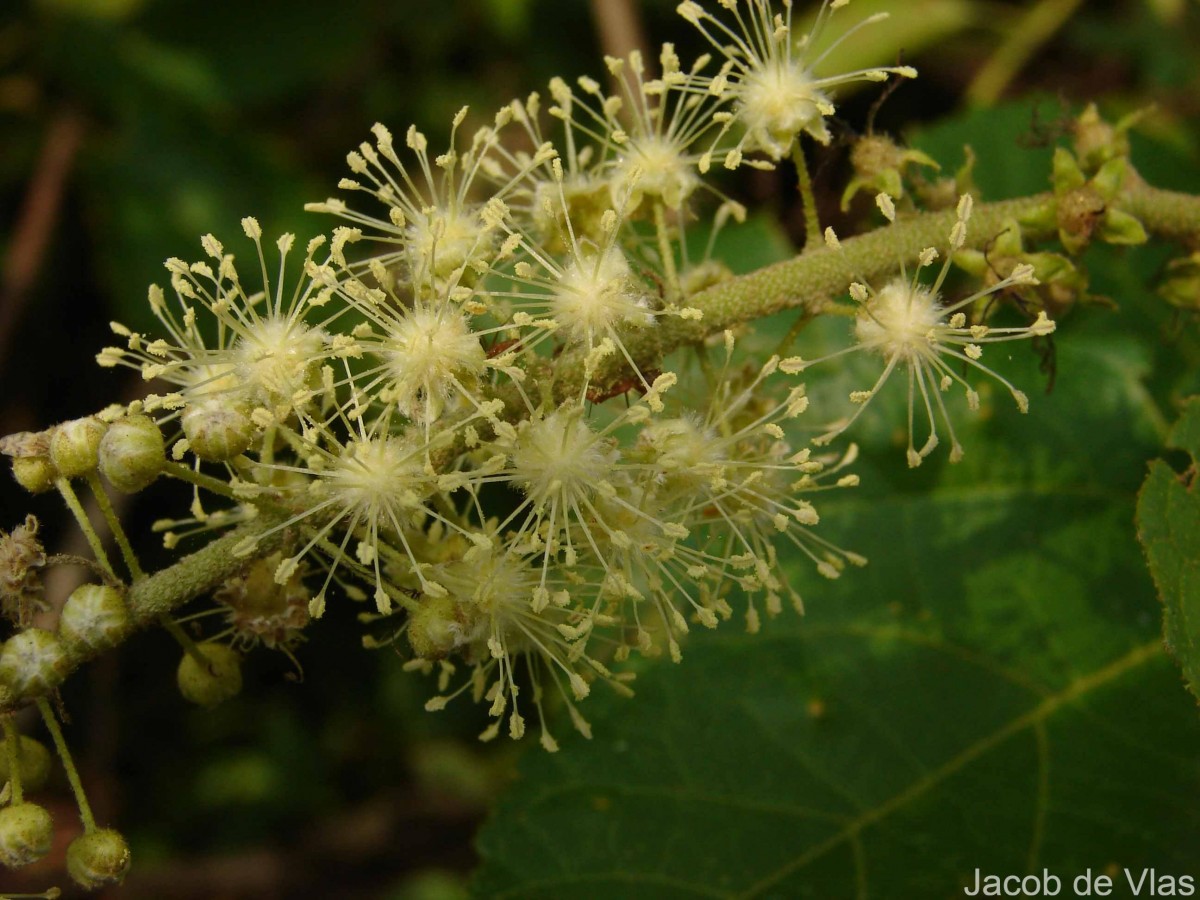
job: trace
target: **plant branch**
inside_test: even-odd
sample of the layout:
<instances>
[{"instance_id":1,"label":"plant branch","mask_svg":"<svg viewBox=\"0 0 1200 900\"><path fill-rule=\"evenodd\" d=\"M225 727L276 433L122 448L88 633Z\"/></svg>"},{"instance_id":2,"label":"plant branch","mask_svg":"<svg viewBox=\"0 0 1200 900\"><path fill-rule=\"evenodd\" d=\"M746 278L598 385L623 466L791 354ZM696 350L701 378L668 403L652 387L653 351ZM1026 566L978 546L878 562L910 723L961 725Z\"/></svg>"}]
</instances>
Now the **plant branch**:
<instances>
[{"instance_id":1,"label":"plant branch","mask_svg":"<svg viewBox=\"0 0 1200 900\"><path fill-rule=\"evenodd\" d=\"M925 214L842 241L840 251L823 247L711 287L688 298L688 304L702 310L702 319L668 319L660 328L637 330L623 337L634 359L647 359L705 339L734 325L792 308L815 315L827 310L835 297L842 296L851 280L874 280L895 271L902 260L911 260L927 247L944 247L957 216L954 210ZM145 627L244 568L253 559L271 554L282 544L286 529L271 530L284 521L287 513L266 506L256 518L161 571L136 581L126 594L133 629ZM1133 174L1121 199L1123 209L1139 218L1148 231L1163 238L1194 244L1200 237L1200 196L1153 188ZM1052 193L977 205L971 218L965 247L983 247L999 233L1005 222L1053 201ZM575 351L539 365L541 375L557 374L556 389L561 394L578 395L584 368ZM19 694L0 684L0 716L37 697L36 693ZM68 671L74 670L94 654L89 648L65 641ZM252 555L236 557L232 549L254 535L260 538ZM207 488L228 487L222 482L189 473L189 479ZM496 396L506 397L504 388Z\"/></svg>"},{"instance_id":2,"label":"plant branch","mask_svg":"<svg viewBox=\"0 0 1200 900\"><path fill-rule=\"evenodd\" d=\"M286 528L271 534L265 534L282 520L274 515L264 513L166 568L135 582L125 595L133 631L153 624L192 599L213 589L223 581L242 570L252 559L234 555L233 548L248 537L263 534L256 549L257 556L273 553L283 541ZM95 651L79 643L63 640L67 675L95 655ZM0 714L13 711L20 705L39 696L36 692L16 693L5 685L0 685Z\"/></svg>"}]
</instances>

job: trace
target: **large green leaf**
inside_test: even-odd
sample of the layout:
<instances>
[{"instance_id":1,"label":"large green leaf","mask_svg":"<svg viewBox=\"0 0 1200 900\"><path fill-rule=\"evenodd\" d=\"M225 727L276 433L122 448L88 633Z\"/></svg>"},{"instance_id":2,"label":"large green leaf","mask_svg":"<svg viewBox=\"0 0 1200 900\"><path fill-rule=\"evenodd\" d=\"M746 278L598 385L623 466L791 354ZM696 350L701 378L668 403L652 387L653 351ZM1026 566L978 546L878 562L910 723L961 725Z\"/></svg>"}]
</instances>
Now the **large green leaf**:
<instances>
[{"instance_id":1,"label":"large green leaf","mask_svg":"<svg viewBox=\"0 0 1200 900\"><path fill-rule=\"evenodd\" d=\"M519 778L479 837L478 896L531 898L842 897L919 898L959 896L976 871L1019 875L1047 868L1061 877L1155 866L1159 873L1188 873L1200 832L1200 727L1157 634L1155 590L1138 551L1132 523L1139 473L1157 441L1157 414L1142 385L1150 360L1119 319L1095 312L1061 344L1057 390L1021 417L998 395L979 424L959 427L968 457L957 467L936 458L915 473L903 472L896 448L870 440L862 467L874 485L892 484L891 494L869 487L854 501L823 505L825 532L871 556L871 565L831 583L805 577L809 615L771 621L757 637L738 633L736 622L692 640L680 666L657 665L642 674L636 699L589 701L596 739L565 739L559 755L528 754ZM1034 388L1034 362L1014 353L1019 382Z\"/></svg>"},{"instance_id":2,"label":"large green leaf","mask_svg":"<svg viewBox=\"0 0 1200 900\"><path fill-rule=\"evenodd\" d=\"M1163 460L1154 461L1139 498L1137 512L1138 532L1163 603L1164 634L1167 644L1180 663L1190 690L1200 699L1200 497L1195 488L1196 466L1200 459L1200 398L1192 398L1170 436L1169 445L1187 452L1192 460L1187 472L1181 477Z\"/></svg>"}]
</instances>

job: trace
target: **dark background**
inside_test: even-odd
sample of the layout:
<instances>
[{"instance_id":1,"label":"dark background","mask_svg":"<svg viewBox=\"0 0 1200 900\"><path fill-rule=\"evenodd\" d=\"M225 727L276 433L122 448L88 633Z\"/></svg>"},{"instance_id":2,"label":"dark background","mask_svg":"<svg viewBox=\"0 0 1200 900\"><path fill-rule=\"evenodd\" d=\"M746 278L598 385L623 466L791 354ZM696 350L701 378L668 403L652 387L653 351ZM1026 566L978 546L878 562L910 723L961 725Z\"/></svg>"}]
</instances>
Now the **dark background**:
<instances>
[{"instance_id":1,"label":"dark background","mask_svg":"<svg viewBox=\"0 0 1200 900\"><path fill-rule=\"evenodd\" d=\"M450 118L465 103L484 121L505 99L544 87L551 75L605 74L598 54L670 39L686 59L702 46L666 0L494 0L305 2L212 0L7 0L0 11L0 434L40 428L142 391L138 376L95 367L92 356L109 341L109 320L150 328L144 293L168 256L196 258L201 233L237 236L242 215L257 215L269 234L293 229L303 241L334 223L302 211L303 202L330 196L345 169L344 157L378 119L399 133L413 121L442 147ZM305 680L277 653L251 658L244 696L210 714L186 709L174 689L175 646L162 634L144 635L73 680L64 693L72 738L99 816L129 834L138 861L122 897L458 897L474 863L471 836L509 774L518 747L474 743L484 714L466 706L431 716L420 710L427 688L390 651L362 652L356 622L334 610L316 638L298 649ZM1116 113L1153 101L1159 106L1148 129L1195 165L1197 3L1085 2L1030 51L1000 98L1042 93L1047 128L1068 104L1099 97ZM876 129L919 128L965 106L964 90L996 50L1019 44L1024 13L1055 4L962 2L856 3L848 14L890 5L906 38L863 36L875 63L903 57L921 68L921 78L887 98L874 121ZM774 215L784 233L799 236L803 226L787 173L731 179L728 190ZM31 499L0 478L0 527L10 528L31 509L44 519L48 548L71 541L54 496ZM164 487L141 495L127 514L151 564L166 560L146 526L165 509L186 516L187 494ZM816 155L817 187L827 222L852 227L835 209L848 166L842 140ZM20 876L0 872L0 886L38 890L61 881L61 853ZM848 96L839 109L841 138L864 130L879 91ZM65 828L74 815L64 785L55 781L48 802Z\"/></svg>"}]
</instances>

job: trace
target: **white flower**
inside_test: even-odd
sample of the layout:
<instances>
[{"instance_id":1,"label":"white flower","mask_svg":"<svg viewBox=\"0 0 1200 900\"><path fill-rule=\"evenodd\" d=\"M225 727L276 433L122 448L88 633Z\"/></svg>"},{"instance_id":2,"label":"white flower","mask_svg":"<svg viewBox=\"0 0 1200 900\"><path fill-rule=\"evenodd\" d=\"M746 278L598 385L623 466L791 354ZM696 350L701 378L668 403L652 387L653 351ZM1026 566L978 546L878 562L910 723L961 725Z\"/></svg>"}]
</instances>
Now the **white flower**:
<instances>
[{"instance_id":1,"label":"white flower","mask_svg":"<svg viewBox=\"0 0 1200 900\"><path fill-rule=\"evenodd\" d=\"M490 257L496 248L495 217L487 213L489 205L502 210L504 198L524 185L529 174L554 154L550 148L542 147L531 157L517 157L502 148L499 133L513 120L513 106L504 107L496 116L492 126L478 129L463 152L456 147L458 130L467 116L466 107L454 117L449 149L430 160L427 138L413 126L408 129L404 142L415 157L415 165L406 165L395 149L391 132L380 123L372 128L376 143L365 142L346 158L355 178L341 179L340 189L368 193L387 207L387 219L350 209L342 200L334 199L306 206L308 210L332 213L360 227L367 238L397 245L397 252L380 258L387 263L397 258L403 262L413 289L443 295L446 285L457 283L487 269ZM483 186L483 197L472 197L477 185Z\"/></svg>"},{"instance_id":2,"label":"white flower","mask_svg":"<svg viewBox=\"0 0 1200 900\"><path fill-rule=\"evenodd\" d=\"M442 661L439 694L426 704L429 709L440 709L470 688L476 701L489 701L489 714L497 720L479 736L488 741L497 735L504 717L508 719L510 737L517 740L525 734L526 720L521 711L522 685L517 682L520 668L526 669L532 691L531 699L539 721L542 747L553 752L558 747L547 725L543 697L550 685L567 708L575 729L589 739L592 731L575 704L590 695L591 683L597 676L628 695L624 680L613 675L605 666L586 652L579 634L584 615L559 601L534 609L527 600L541 579L531 559L502 550L494 540L489 549L473 551L435 567L435 577L448 589L445 599L423 599L421 608L411 617L408 628L414 649L437 644L463 658L470 668L469 676L454 691L449 690L454 665ZM565 581L556 580L550 584L556 596L565 596Z\"/></svg>"},{"instance_id":3,"label":"white flower","mask_svg":"<svg viewBox=\"0 0 1200 900\"><path fill-rule=\"evenodd\" d=\"M949 237L949 252L932 286L921 283L920 272L937 260L938 252L930 247L921 254L918 267L910 279L901 263L901 274L877 289L858 281L850 285L850 294L858 305L854 329L855 345L823 359L861 350L883 359L885 366L873 387L852 394L850 399L860 406L853 415L813 441L818 444L827 443L850 427L898 367L908 371L908 463L915 468L938 445L937 418L945 423L951 442L950 461L957 462L963 454L941 394L956 384L964 389L970 409L978 408L979 396L959 371L965 366L982 372L1008 388L1022 413L1028 410L1028 397L1000 374L979 361L987 344L1049 335L1056 326L1042 311L1029 326L998 328L968 321L967 314L983 299L1013 286L1037 283L1032 266L1018 264L1008 277L952 303L943 303L940 292L953 254L963 246L972 204L969 194L963 196L958 207L958 217ZM920 450L916 449L913 434L918 398L930 431ZM876 202L889 220L894 221L895 211L891 199L881 193ZM789 368L796 372L822 360L807 361L789 360ZM837 246L836 238L829 236L831 245Z\"/></svg>"},{"instance_id":4,"label":"white flower","mask_svg":"<svg viewBox=\"0 0 1200 900\"><path fill-rule=\"evenodd\" d=\"M678 4L678 13L695 26L726 60L716 77L692 79L692 84L733 103L733 111L719 113L716 120L722 125L718 140L736 124L745 131L734 148L727 152L724 165L733 169L741 163L743 153L761 152L775 162L789 155L798 136L805 132L823 145L832 139L825 120L835 112L831 89L855 81L882 81L890 74L914 78L917 72L908 66L871 68L823 76L815 74L832 52L863 26L886 18L886 14L872 16L845 32L821 54L811 58L807 48L817 40L834 10L847 4L848 0L824 0L810 35L799 39L792 32L792 0L783 0L783 13L776 13L768 0L718 0L734 16L734 28L693 0ZM701 164L702 172L708 168L707 158Z\"/></svg>"},{"instance_id":5,"label":"white flower","mask_svg":"<svg viewBox=\"0 0 1200 900\"><path fill-rule=\"evenodd\" d=\"M109 347L97 357L102 366L125 365L139 370L146 379L160 379L177 388L174 394L148 399L146 408L222 410L246 417L258 409L263 420L282 420L307 408L318 386L320 363L333 353L326 328L337 312L314 324L307 317L329 300L330 291L307 275L323 237L309 243L304 264L305 274L291 292L285 290L287 257L295 238L287 233L276 242L281 257L273 285L261 244L261 230L254 219L243 219L243 229L255 244L262 289L247 288L233 258L213 235L206 236L201 243L217 265L216 272L206 263L169 259L166 264L177 301L178 311L168 304L160 287L150 287L149 304L168 336L150 339L113 322L113 331L126 339L126 347ZM215 329L201 321L201 316L214 319ZM205 335L215 330L215 339Z\"/></svg>"}]
</instances>

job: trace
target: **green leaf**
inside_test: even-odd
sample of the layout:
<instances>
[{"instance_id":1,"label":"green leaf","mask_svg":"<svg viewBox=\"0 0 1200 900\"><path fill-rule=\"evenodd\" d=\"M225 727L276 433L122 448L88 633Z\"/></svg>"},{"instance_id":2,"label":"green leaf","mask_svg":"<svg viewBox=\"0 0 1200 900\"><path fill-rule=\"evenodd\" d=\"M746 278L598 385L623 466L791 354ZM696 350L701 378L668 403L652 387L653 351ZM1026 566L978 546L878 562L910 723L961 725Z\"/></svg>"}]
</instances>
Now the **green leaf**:
<instances>
[{"instance_id":1,"label":"green leaf","mask_svg":"<svg viewBox=\"0 0 1200 900\"><path fill-rule=\"evenodd\" d=\"M978 158L972 174L985 198L991 200L1029 195L1049 189L1053 153L1045 122L1062 115L1061 102L1043 97L1003 103L989 109L973 109L914 132L910 137L911 145L927 153L940 163L944 172L954 172L964 159L963 145L970 145Z\"/></svg>"},{"instance_id":2,"label":"green leaf","mask_svg":"<svg viewBox=\"0 0 1200 900\"><path fill-rule=\"evenodd\" d=\"M915 57L919 65L922 53L937 48L966 29L979 24L984 17L977 5L965 0L908 0L901 14L893 0L861 0L848 9L838 11L829 25L821 29L807 53L809 59L818 59L850 28L874 16L887 15L889 20L857 32L852 40L842 42L818 70L818 74L825 75L888 64L902 57L907 62ZM792 28L796 35L809 34L820 8L813 4L811 14Z\"/></svg>"},{"instance_id":3,"label":"green leaf","mask_svg":"<svg viewBox=\"0 0 1200 900\"><path fill-rule=\"evenodd\" d=\"M1155 443L1157 414L1143 390L1148 356L1116 317L1095 316L1063 341L1057 389L1021 417L1000 392L981 420L955 419L968 455L959 467L934 461L908 473L896 448L868 443L861 468L866 483L857 499L821 503L823 535L870 556L870 566L829 583L799 571L810 613L768 622L759 636L741 634L735 621L689 642L681 665L653 664L639 678L634 700L598 697L584 705L597 735L591 743L564 733L560 754L528 753L517 781L480 835L476 896L535 898L920 898L960 896L976 872L1022 875L1047 869L1063 878L1110 867L1188 873L1200 824L1199 721L1179 690L1156 628L1154 587L1139 555L1132 525L1138 472ZM1017 363L1017 382L1029 386L1035 362Z\"/></svg>"},{"instance_id":4,"label":"green leaf","mask_svg":"<svg viewBox=\"0 0 1200 900\"><path fill-rule=\"evenodd\" d=\"M1200 459L1200 398L1192 398L1172 431L1168 445L1185 451L1191 456L1191 464L1182 478L1162 459L1153 462L1139 498L1137 510L1138 533L1163 605L1163 629L1166 642L1182 667L1189 689L1200 699L1200 494L1195 491L1196 466Z\"/></svg>"},{"instance_id":5,"label":"green leaf","mask_svg":"<svg viewBox=\"0 0 1200 900\"><path fill-rule=\"evenodd\" d=\"M797 252L775 219L768 215L751 215L743 223L729 222L718 234L712 246L712 257L726 264L734 274L743 274L789 258ZM689 252L693 259L701 258L709 235L698 228L688 232Z\"/></svg>"}]
</instances>

